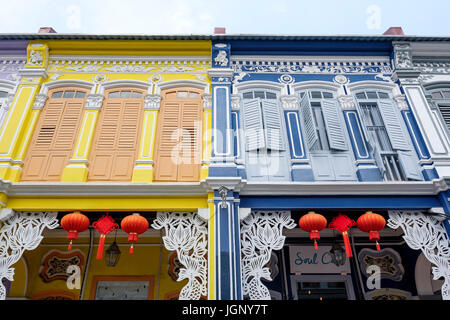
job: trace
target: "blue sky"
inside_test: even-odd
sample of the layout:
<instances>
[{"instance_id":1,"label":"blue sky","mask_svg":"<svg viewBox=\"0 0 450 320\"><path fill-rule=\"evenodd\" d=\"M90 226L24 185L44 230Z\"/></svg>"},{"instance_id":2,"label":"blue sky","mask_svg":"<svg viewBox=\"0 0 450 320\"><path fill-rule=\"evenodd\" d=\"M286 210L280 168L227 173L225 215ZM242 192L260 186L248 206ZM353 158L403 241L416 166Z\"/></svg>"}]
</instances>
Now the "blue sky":
<instances>
[{"instance_id":1,"label":"blue sky","mask_svg":"<svg viewBox=\"0 0 450 320\"><path fill-rule=\"evenodd\" d=\"M411 1L399 0L340 0L314 0L310 1L294 0L257 1L249 0L115 0L1 0L0 33L35 33L42 26L51 26L59 33L124 34L211 34L215 26L226 27L228 34L248 33L255 34L381 34L391 26L402 26L406 35L441 35L450 36L450 1L446 0Z\"/></svg>"}]
</instances>

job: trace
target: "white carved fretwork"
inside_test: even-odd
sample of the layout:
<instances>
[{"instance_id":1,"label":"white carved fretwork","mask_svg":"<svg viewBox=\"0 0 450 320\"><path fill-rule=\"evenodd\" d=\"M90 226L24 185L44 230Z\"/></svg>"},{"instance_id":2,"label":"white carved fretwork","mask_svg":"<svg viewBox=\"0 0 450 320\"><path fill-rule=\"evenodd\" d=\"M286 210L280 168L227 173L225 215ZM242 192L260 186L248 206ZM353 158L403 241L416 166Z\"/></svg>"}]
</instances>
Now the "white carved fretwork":
<instances>
[{"instance_id":1,"label":"white carved fretwork","mask_svg":"<svg viewBox=\"0 0 450 320\"><path fill-rule=\"evenodd\" d=\"M433 279L436 280L442 277L445 278L441 290L443 300L450 300L450 243L449 238L443 223L434 217L418 211L389 211L389 219L387 225L391 228L396 229L400 227L404 233L404 238L409 247L416 250L421 250L425 256L434 266L432 269L433 275Z\"/></svg>"},{"instance_id":2,"label":"white carved fretwork","mask_svg":"<svg viewBox=\"0 0 450 320\"><path fill-rule=\"evenodd\" d=\"M182 289L179 296L179 300L199 300L201 296L207 296L207 260L205 256L207 253L207 223L199 217L196 213L188 212L171 212L167 213L158 213L152 225L153 229L165 229L165 235L162 239L167 250L177 252L177 257L183 266L180 270L178 280L188 279L188 282Z\"/></svg>"},{"instance_id":3,"label":"white carved fretwork","mask_svg":"<svg viewBox=\"0 0 450 320\"><path fill-rule=\"evenodd\" d=\"M21 257L25 250L33 250L38 246L43 238L42 233L45 228L53 229L57 227L58 223L55 212L15 212L4 221L0 233L0 300L6 299L6 290L1 280L5 278L13 282L14 268L11 268Z\"/></svg>"},{"instance_id":4,"label":"white carved fretwork","mask_svg":"<svg viewBox=\"0 0 450 320\"><path fill-rule=\"evenodd\" d=\"M271 298L268 288L262 283L261 278L271 281L270 271L266 266L270 259L273 250L281 250L285 241L285 236L282 235L283 228L293 229L296 226L289 211L253 211L241 223L241 239L243 294L248 295L251 300L270 300Z\"/></svg>"}]
</instances>

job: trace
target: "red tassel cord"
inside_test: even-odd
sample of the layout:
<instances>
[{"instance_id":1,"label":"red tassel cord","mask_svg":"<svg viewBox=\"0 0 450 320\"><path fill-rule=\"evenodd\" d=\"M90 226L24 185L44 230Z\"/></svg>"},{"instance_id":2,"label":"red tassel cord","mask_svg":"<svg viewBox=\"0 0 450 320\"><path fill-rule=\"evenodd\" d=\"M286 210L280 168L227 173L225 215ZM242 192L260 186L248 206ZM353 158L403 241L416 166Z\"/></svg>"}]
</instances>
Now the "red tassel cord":
<instances>
[{"instance_id":1,"label":"red tassel cord","mask_svg":"<svg viewBox=\"0 0 450 320\"><path fill-rule=\"evenodd\" d=\"M68 250L69 252L72 248L72 240L70 240L70 242L68 246Z\"/></svg>"},{"instance_id":2,"label":"red tassel cord","mask_svg":"<svg viewBox=\"0 0 450 320\"><path fill-rule=\"evenodd\" d=\"M315 250L318 250L318 245L316 240L314 240L314 246Z\"/></svg>"},{"instance_id":3,"label":"red tassel cord","mask_svg":"<svg viewBox=\"0 0 450 320\"><path fill-rule=\"evenodd\" d=\"M104 246L105 240L105 235L103 234L101 234L98 248L97 253L97 257L95 258L100 259L102 259L103 255Z\"/></svg>"},{"instance_id":4,"label":"red tassel cord","mask_svg":"<svg viewBox=\"0 0 450 320\"><path fill-rule=\"evenodd\" d=\"M380 248L380 243L379 245L378 241L376 241L376 245L377 251L378 251L382 250Z\"/></svg>"},{"instance_id":5,"label":"red tassel cord","mask_svg":"<svg viewBox=\"0 0 450 320\"><path fill-rule=\"evenodd\" d=\"M352 257L352 252L350 242L348 235L348 233L346 231L342 233L342 234L344 241L345 248L347 256L348 257Z\"/></svg>"},{"instance_id":6,"label":"red tassel cord","mask_svg":"<svg viewBox=\"0 0 450 320\"><path fill-rule=\"evenodd\" d=\"M130 254L133 254L134 249L133 248L133 244L132 242L130 249Z\"/></svg>"}]
</instances>

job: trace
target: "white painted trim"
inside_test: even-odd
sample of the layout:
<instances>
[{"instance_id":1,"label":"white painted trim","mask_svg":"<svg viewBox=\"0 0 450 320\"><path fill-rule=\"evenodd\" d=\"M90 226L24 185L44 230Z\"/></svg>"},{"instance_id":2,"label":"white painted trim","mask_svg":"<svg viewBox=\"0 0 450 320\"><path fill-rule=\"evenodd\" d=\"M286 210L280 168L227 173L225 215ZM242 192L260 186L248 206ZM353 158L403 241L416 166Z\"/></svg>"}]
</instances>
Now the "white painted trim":
<instances>
[{"instance_id":1,"label":"white painted trim","mask_svg":"<svg viewBox=\"0 0 450 320\"><path fill-rule=\"evenodd\" d=\"M239 83L233 85L233 90L234 94L238 94L240 90L241 92L248 89L267 89L271 90L280 91L280 92L285 88L285 84L282 84L270 81L258 80L253 80L251 81L247 81Z\"/></svg>"},{"instance_id":2,"label":"white painted trim","mask_svg":"<svg viewBox=\"0 0 450 320\"><path fill-rule=\"evenodd\" d=\"M268 61L291 62L355 62L359 63L376 62L381 62L390 63L390 57L380 56L361 56L357 57L353 56L288 56L276 55L272 56L262 55L231 55L231 62L244 61Z\"/></svg>"},{"instance_id":3,"label":"white painted trim","mask_svg":"<svg viewBox=\"0 0 450 320\"><path fill-rule=\"evenodd\" d=\"M290 132L289 139L291 143L291 149L293 154L295 158L302 158L306 157L303 143L302 135L300 131L300 127L299 116L297 112L295 111L290 111L286 113L289 131ZM296 154L295 145L293 139L293 135L291 121L289 117L290 114L294 114L295 118L295 122L297 123L297 130L300 143L301 154L299 155Z\"/></svg>"},{"instance_id":4,"label":"white painted trim","mask_svg":"<svg viewBox=\"0 0 450 320\"><path fill-rule=\"evenodd\" d=\"M129 87L135 87L146 90L148 94L152 94L151 90L152 86L152 84L147 82L136 80L128 79L124 79L122 80L115 80L102 83L99 84L98 94L100 94L104 95L105 90L112 89L112 88Z\"/></svg>"},{"instance_id":5,"label":"white painted trim","mask_svg":"<svg viewBox=\"0 0 450 320\"><path fill-rule=\"evenodd\" d=\"M91 93L94 93L95 84L87 81L81 80L75 80L71 79L69 80L58 80L47 82L43 84L39 93L39 94L48 95L48 91L51 89L61 87L79 87L91 90L90 94Z\"/></svg>"},{"instance_id":6,"label":"white painted trim","mask_svg":"<svg viewBox=\"0 0 450 320\"><path fill-rule=\"evenodd\" d=\"M354 93L360 90L364 90L368 89L373 90L373 89L386 90L392 93L393 96L400 95L401 95L401 93L398 85L394 83L385 82L377 81L357 81L359 82L349 83L351 84L346 84L347 90L348 88L351 93Z\"/></svg>"},{"instance_id":7,"label":"white painted trim","mask_svg":"<svg viewBox=\"0 0 450 320\"><path fill-rule=\"evenodd\" d=\"M209 94L210 92L209 87L209 83L201 81L196 80L180 79L182 80L177 80L169 81L158 83L155 86L155 94L160 94L161 90L162 90L179 87L192 87L204 90L204 94Z\"/></svg>"},{"instance_id":8,"label":"white painted trim","mask_svg":"<svg viewBox=\"0 0 450 320\"><path fill-rule=\"evenodd\" d=\"M12 93L14 90L16 86L16 83L11 81L7 80L0 79L0 90L4 90L8 92L8 93Z\"/></svg>"},{"instance_id":9,"label":"white painted trim","mask_svg":"<svg viewBox=\"0 0 450 320\"><path fill-rule=\"evenodd\" d=\"M297 93L300 91L310 89L322 89L329 90L333 91L337 93L341 87L341 85L339 85L333 82L328 81L324 81L313 80L309 81L304 81L295 83L290 85L293 90Z\"/></svg>"}]
</instances>

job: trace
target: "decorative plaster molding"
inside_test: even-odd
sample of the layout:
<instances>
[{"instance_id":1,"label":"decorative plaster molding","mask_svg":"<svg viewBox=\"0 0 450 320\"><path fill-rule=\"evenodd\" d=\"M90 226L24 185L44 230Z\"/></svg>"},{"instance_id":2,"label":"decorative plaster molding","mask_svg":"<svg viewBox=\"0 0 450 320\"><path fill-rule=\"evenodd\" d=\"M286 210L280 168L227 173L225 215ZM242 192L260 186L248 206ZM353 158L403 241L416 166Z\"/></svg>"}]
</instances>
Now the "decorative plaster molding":
<instances>
[{"instance_id":1,"label":"decorative plaster molding","mask_svg":"<svg viewBox=\"0 0 450 320\"><path fill-rule=\"evenodd\" d=\"M212 95L210 94L202 94L203 108L205 110L212 110Z\"/></svg>"},{"instance_id":2,"label":"decorative plaster molding","mask_svg":"<svg viewBox=\"0 0 450 320\"><path fill-rule=\"evenodd\" d=\"M349 95L341 95L337 97L340 105L343 110L356 110L356 105L353 96Z\"/></svg>"},{"instance_id":3,"label":"decorative plaster molding","mask_svg":"<svg viewBox=\"0 0 450 320\"><path fill-rule=\"evenodd\" d=\"M217 77L217 78L221 77L224 78L228 77L229 78L233 77L234 71L233 69L225 68L213 68L215 69L210 69L207 71L209 76L212 78L213 77Z\"/></svg>"},{"instance_id":4,"label":"decorative plaster molding","mask_svg":"<svg viewBox=\"0 0 450 320\"><path fill-rule=\"evenodd\" d=\"M406 97L403 93L402 95L397 95L392 98L396 101L398 108L399 106L400 111L406 110L410 110L409 109L406 99Z\"/></svg>"},{"instance_id":5,"label":"decorative plaster molding","mask_svg":"<svg viewBox=\"0 0 450 320\"><path fill-rule=\"evenodd\" d=\"M35 98L34 105L33 103L32 109L35 110L42 110L48 97L46 94L37 94Z\"/></svg>"},{"instance_id":6,"label":"decorative plaster molding","mask_svg":"<svg viewBox=\"0 0 450 320\"><path fill-rule=\"evenodd\" d=\"M412 56L410 44L406 42L399 42L395 43L395 41L393 45L394 49L394 58L395 68L398 69L408 69L413 68L412 60Z\"/></svg>"},{"instance_id":7,"label":"decorative plaster molding","mask_svg":"<svg viewBox=\"0 0 450 320\"><path fill-rule=\"evenodd\" d=\"M283 109L286 110L298 110L299 108L299 97L295 95L281 95L280 99L282 106Z\"/></svg>"},{"instance_id":8,"label":"decorative plaster molding","mask_svg":"<svg viewBox=\"0 0 450 320\"><path fill-rule=\"evenodd\" d=\"M37 68L28 68L30 69L25 68L23 69L19 69L18 71L18 75L23 78L34 77L39 77L45 79L48 77L48 74L46 70L45 69Z\"/></svg>"},{"instance_id":9,"label":"decorative plaster molding","mask_svg":"<svg viewBox=\"0 0 450 320\"><path fill-rule=\"evenodd\" d=\"M144 98L144 110L160 110L161 95L157 94L146 94Z\"/></svg>"},{"instance_id":10,"label":"decorative plaster molding","mask_svg":"<svg viewBox=\"0 0 450 320\"><path fill-rule=\"evenodd\" d=\"M228 63L227 52L224 50L218 50L218 52L215 58L214 59L215 64L224 67L228 65Z\"/></svg>"},{"instance_id":11,"label":"decorative plaster molding","mask_svg":"<svg viewBox=\"0 0 450 320\"><path fill-rule=\"evenodd\" d=\"M232 94L231 97L231 109L234 110L240 110L240 101L241 99L239 94Z\"/></svg>"},{"instance_id":12,"label":"decorative plaster molding","mask_svg":"<svg viewBox=\"0 0 450 320\"><path fill-rule=\"evenodd\" d=\"M232 56L232 60L231 64L235 72L262 73L284 73L288 74L297 73L317 73L340 74L361 74L376 73L391 74L392 70L389 59L385 57L343 57L339 56L333 57L327 57L307 56L303 57L287 56Z\"/></svg>"},{"instance_id":13,"label":"decorative plaster molding","mask_svg":"<svg viewBox=\"0 0 450 320\"><path fill-rule=\"evenodd\" d=\"M104 96L101 94L88 94L85 106L86 111L87 110L100 110L103 102Z\"/></svg>"}]
</instances>

